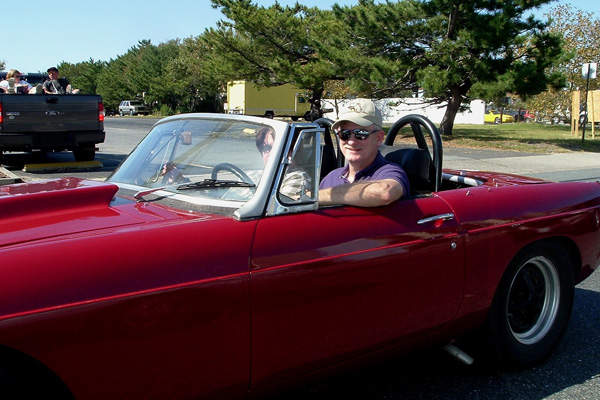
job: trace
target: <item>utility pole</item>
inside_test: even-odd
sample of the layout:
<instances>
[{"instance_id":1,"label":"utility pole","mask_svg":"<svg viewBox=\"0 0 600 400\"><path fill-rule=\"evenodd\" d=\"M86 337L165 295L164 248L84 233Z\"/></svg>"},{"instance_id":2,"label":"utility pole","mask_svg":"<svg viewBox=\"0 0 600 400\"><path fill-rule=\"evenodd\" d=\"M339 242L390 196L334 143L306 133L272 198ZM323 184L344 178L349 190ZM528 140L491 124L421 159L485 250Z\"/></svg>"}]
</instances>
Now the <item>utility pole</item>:
<instances>
[{"instance_id":1,"label":"utility pole","mask_svg":"<svg viewBox=\"0 0 600 400\"><path fill-rule=\"evenodd\" d=\"M597 63L584 63L582 67L582 74L586 81L586 87L584 101L584 117L585 115L582 133L582 143L584 142L585 134L586 127L588 118L587 101L589 88L589 79L595 79L596 75ZM594 121L591 122L594 123Z\"/></svg>"}]
</instances>

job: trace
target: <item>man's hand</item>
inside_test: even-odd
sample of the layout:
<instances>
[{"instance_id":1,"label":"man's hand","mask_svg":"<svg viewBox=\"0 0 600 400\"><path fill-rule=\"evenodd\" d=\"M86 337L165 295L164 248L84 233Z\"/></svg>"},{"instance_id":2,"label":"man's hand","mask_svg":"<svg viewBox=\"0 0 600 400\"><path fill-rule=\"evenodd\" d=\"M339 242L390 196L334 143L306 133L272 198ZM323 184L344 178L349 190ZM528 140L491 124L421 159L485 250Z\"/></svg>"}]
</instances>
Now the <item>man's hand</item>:
<instances>
[{"instance_id":1,"label":"man's hand","mask_svg":"<svg viewBox=\"0 0 600 400\"><path fill-rule=\"evenodd\" d=\"M400 198L404 194L402 185L398 181L391 179L386 179L382 180L359 182L347 185L341 185L319 190L319 205L329 205L342 204L363 207L374 207L387 205Z\"/></svg>"}]
</instances>

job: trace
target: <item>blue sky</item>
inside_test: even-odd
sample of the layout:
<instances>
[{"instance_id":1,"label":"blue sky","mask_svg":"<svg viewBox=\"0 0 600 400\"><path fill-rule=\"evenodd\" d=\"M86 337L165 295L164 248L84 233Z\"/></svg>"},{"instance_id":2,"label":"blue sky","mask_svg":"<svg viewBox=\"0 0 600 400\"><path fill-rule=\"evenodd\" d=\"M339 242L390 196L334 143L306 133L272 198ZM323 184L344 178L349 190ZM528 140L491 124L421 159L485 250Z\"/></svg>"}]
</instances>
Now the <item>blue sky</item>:
<instances>
[{"instance_id":1,"label":"blue sky","mask_svg":"<svg viewBox=\"0 0 600 400\"><path fill-rule=\"evenodd\" d=\"M94 60L108 61L124 54L140 40L149 39L155 45L172 39L199 36L207 27L213 27L222 16L218 10L211 9L210 0L172 0L168 1L146 0L105 0L96 2L76 0L65 0L55 2L28 0L25 13L22 7L13 8L21 11L11 15L10 8L4 7L1 29L3 37L0 47L0 60L6 61L6 70L15 68L23 72L38 72L64 61L72 63ZM538 17L542 17L544 10L560 4L571 4L574 8L596 13L595 18L600 18L600 2L587 0L559 0L551 3L539 12ZM298 0L303 4L327 9L336 3L344 5L358 4L358 0ZM292 5L295 0L279 0L279 4ZM276 1L255 1L267 7Z\"/></svg>"}]
</instances>

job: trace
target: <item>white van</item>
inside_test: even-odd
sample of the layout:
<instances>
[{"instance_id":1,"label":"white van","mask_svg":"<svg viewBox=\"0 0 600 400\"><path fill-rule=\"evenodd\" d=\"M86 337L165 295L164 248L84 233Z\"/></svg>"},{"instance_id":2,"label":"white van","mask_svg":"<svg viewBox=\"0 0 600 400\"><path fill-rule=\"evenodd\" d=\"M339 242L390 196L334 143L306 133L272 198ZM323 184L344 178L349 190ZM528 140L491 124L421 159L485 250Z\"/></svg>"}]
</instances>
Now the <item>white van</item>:
<instances>
[{"instance_id":1,"label":"white van","mask_svg":"<svg viewBox=\"0 0 600 400\"><path fill-rule=\"evenodd\" d=\"M140 100L126 100L120 102L119 108L119 112L120 116L124 116L126 114L131 115L131 116L140 114L147 115L150 113L149 107Z\"/></svg>"}]
</instances>

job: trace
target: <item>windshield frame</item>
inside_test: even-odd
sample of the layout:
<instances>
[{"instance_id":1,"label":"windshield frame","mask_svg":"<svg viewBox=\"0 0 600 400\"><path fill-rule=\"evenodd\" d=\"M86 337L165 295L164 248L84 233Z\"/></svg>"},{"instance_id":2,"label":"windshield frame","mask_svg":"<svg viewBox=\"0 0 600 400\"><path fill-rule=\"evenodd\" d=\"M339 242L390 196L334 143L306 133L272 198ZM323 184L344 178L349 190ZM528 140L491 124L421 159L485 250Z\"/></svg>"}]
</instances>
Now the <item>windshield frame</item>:
<instances>
[{"instance_id":1,"label":"windshield frame","mask_svg":"<svg viewBox=\"0 0 600 400\"><path fill-rule=\"evenodd\" d=\"M198 113L194 114L184 114L165 118L155 123L148 134L112 174L107 180L126 190L129 197L131 192L144 194L133 198L138 201L151 201L160 203L167 199L190 204L192 209L201 209L205 205L212 208L217 207L229 210L228 214L245 215L245 216L263 214L275 181L279 167L282 161L282 155L288 141L290 126L288 122L257 117L222 114ZM176 187L182 183L171 185L154 185L136 184L129 180L116 179L120 174L121 169L133 158L128 168L133 168L132 171L142 171L144 163L151 164L146 159L149 149L153 149L159 146L158 142L150 143L146 140L156 140L157 133L154 138L149 138L154 130L172 122L185 123L186 120L197 120L218 121L247 123L272 128L276 134L270 156L264 166L260 180L256 184L254 195L248 200L240 201L228 199L214 199L203 197L195 197L191 191L176 191ZM243 213L236 212L243 208ZM130 173L125 171L125 175Z\"/></svg>"}]
</instances>

